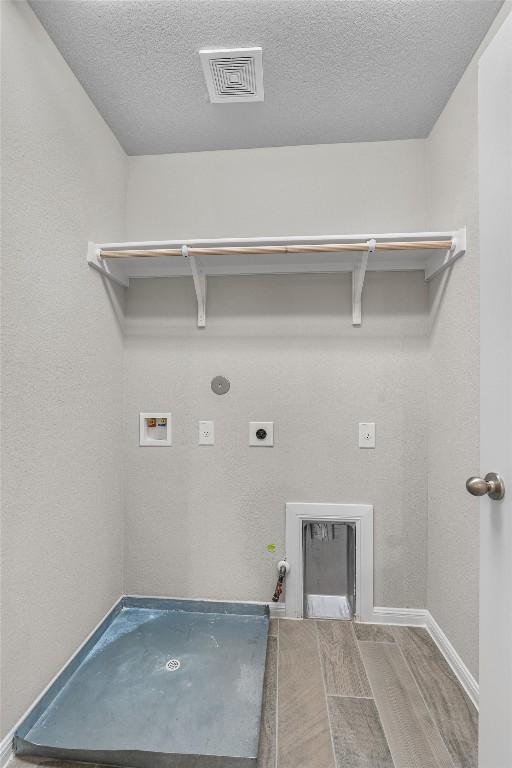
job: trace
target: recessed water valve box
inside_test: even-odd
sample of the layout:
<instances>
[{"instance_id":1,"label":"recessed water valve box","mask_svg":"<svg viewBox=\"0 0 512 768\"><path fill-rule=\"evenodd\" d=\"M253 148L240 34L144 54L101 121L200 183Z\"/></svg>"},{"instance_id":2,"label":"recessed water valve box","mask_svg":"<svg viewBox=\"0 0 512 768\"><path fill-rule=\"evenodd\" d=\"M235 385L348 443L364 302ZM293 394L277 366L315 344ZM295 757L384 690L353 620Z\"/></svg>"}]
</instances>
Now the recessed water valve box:
<instances>
[{"instance_id":1,"label":"recessed water valve box","mask_svg":"<svg viewBox=\"0 0 512 768\"><path fill-rule=\"evenodd\" d=\"M273 422L249 422L249 445L255 447L273 447L274 443L273 426Z\"/></svg>"},{"instance_id":2,"label":"recessed water valve box","mask_svg":"<svg viewBox=\"0 0 512 768\"><path fill-rule=\"evenodd\" d=\"M171 413L140 413L139 428L139 446L148 446L163 447L172 445L172 436Z\"/></svg>"}]
</instances>

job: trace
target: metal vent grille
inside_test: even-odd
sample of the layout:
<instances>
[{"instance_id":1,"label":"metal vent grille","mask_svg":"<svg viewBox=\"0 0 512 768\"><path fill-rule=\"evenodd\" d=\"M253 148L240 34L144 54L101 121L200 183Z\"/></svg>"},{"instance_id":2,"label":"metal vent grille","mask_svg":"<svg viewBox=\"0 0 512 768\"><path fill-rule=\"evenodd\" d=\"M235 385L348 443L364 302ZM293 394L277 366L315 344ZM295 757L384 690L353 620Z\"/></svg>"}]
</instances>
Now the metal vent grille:
<instances>
[{"instance_id":1,"label":"metal vent grille","mask_svg":"<svg viewBox=\"0 0 512 768\"><path fill-rule=\"evenodd\" d=\"M209 96L212 103L230 103L256 101L264 101L262 62L262 48L246 48L239 49L202 50L199 52L208 89Z\"/></svg>"}]
</instances>

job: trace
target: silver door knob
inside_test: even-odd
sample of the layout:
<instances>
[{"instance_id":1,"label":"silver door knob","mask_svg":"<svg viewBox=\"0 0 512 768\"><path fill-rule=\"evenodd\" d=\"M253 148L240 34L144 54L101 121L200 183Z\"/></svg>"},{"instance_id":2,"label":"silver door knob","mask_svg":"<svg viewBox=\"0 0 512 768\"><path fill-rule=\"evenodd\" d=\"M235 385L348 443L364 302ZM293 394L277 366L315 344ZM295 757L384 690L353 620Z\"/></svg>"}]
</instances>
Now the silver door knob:
<instances>
[{"instance_id":1,"label":"silver door knob","mask_svg":"<svg viewBox=\"0 0 512 768\"><path fill-rule=\"evenodd\" d=\"M477 477L470 477L466 482L466 488L471 495L478 496L483 496L487 494L492 500L502 500L505 494L505 485L503 480L497 473L487 473L484 479Z\"/></svg>"}]
</instances>

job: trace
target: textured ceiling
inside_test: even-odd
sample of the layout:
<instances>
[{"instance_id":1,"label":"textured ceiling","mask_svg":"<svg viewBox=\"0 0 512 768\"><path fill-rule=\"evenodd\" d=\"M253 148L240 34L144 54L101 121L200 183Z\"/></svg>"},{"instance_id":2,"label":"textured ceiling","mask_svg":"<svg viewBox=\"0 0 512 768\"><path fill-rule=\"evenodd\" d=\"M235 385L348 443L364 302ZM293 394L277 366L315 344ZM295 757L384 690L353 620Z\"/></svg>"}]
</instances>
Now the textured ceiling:
<instances>
[{"instance_id":1,"label":"textured ceiling","mask_svg":"<svg viewBox=\"0 0 512 768\"><path fill-rule=\"evenodd\" d=\"M220 149L414 138L426 137L500 7L503 0L145 0L31 0L32 7L95 104L129 154L150 154ZM261 103L217 105L209 102L198 53L200 48L263 46L265 102Z\"/></svg>"}]
</instances>

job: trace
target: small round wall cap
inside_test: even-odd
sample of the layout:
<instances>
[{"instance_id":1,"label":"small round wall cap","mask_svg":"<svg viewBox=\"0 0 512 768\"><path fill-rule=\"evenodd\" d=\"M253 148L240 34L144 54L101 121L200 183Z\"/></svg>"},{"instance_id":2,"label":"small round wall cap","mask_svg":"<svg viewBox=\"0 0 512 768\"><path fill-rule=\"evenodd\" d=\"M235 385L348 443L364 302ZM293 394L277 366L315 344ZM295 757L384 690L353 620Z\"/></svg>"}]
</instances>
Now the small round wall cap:
<instances>
[{"instance_id":1,"label":"small round wall cap","mask_svg":"<svg viewBox=\"0 0 512 768\"><path fill-rule=\"evenodd\" d=\"M225 377L220 375L214 377L211 382L211 388L214 393L218 395L224 395L229 391L230 387L230 381Z\"/></svg>"}]
</instances>

